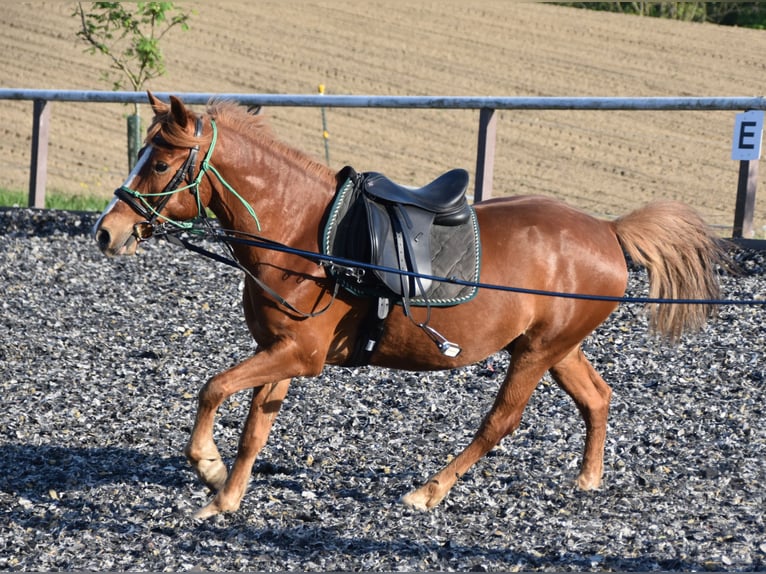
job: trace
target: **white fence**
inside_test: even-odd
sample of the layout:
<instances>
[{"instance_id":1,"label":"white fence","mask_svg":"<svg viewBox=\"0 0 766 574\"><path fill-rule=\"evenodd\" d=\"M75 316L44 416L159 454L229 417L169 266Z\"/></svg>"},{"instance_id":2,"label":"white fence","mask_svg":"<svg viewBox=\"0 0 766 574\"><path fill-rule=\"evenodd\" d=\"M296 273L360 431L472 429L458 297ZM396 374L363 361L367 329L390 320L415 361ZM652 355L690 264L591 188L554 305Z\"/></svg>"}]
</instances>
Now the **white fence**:
<instances>
[{"instance_id":1,"label":"white fence","mask_svg":"<svg viewBox=\"0 0 766 574\"><path fill-rule=\"evenodd\" d=\"M495 110L633 110L642 111L677 110L710 110L727 111L766 110L766 97L656 97L652 98L596 97L477 97L330 95L227 94L187 93L174 93L189 104L206 104L213 98L231 99L246 105L297 107L461 109L480 110L474 197L478 201L491 197L492 191L496 128ZM147 95L140 92L49 90L0 89L0 100L27 100L33 102L33 125L29 193L29 206L44 207L50 108L48 102L147 103ZM752 237L758 160L740 161L739 182L734 212L733 237ZM160 98L167 99L169 93L156 93Z\"/></svg>"}]
</instances>

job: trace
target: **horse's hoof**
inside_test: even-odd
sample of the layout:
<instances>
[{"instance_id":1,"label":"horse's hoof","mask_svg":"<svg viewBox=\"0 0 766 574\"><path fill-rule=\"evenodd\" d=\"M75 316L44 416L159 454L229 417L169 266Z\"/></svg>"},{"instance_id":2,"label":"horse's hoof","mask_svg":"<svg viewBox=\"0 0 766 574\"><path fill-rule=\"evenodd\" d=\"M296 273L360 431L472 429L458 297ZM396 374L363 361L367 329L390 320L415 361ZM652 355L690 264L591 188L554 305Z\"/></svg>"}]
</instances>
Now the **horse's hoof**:
<instances>
[{"instance_id":1,"label":"horse's hoof","mask_svg":"<svg viewBox=\"0 0 766 574\"><path fill-rule=\"evenodd\" d=\"M200 521L205 520L216 515L220 513L220 511L214 503L213 501L200 509L194 513L193 518Z\"/></svg>"},{"instance_id":2,"label":"horse's hoof","mask_svg":"<svg viewBox=\"0 0 766 574\"><path fill-rule=\"evenodd\" d=\"M600 478L594 478L581 475L577 479L576 483L579 489L584 491L595 490L599 488L601 483Z\"/></svg>"},{"instance_id":3,"label":"horse's hoof","mask_svg":"<svg viewBox=\"0 0 766 574\"><path fill-rule=\"evenodd\" d=\"M401 502L406 506L417 510L424 511L428 510L428 507L426 503L426 498L419 494L418 491L413 491L401 497Z\"/></svg>"},{"instance_id":4,"label":"horse's hoof","mask_svg":"<svg viewBox=\"0 0 766 574\"><path fill-rule=\"evenodd\" d=\"M200 509L193 515L196 520L203 520L221 514L238 512L239 511L242 495L235 497L220 490L209 503Z\"/></svg>"},{"instance_id":5,"label":"horse's hoof","mask_svg":"<svg viewBox=\"0 0 766 574\"><path fill-rule=\"evenodd\" d=\"M418 489L412 491L402 497L401 502L405 505L411 508L422 511L426 511L435 506L441 501L446 493L442 494L435 492L434 483L431 482Z\"/></svg>"}]
</instances>

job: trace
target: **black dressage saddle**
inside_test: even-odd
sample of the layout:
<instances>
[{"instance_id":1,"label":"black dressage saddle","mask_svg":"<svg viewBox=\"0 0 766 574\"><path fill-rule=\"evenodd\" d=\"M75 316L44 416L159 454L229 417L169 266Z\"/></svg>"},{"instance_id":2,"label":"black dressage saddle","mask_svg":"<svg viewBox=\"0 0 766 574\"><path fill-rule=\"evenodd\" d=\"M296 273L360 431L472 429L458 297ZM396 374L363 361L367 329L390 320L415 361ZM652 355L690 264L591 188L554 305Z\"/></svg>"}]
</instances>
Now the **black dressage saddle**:
<instances>
[{"instance_id":1,"label":"black dressage saddle","mask_svg":"<svg viewBox=\"0 0 766 574\"><path fill-rule=\"evenodd\" d=\"M478 220L465 195L468 184L468 172L462 169L452 169L423 187L408 187L394 182L378 172L357 173L349 166L338 172L338 190L328 213L322 240L323 254L365 264L361 266L328 262L328 273L344 288L357 296L378 298L363 324L348 365L366 365L383 333L392 302L403 306L405 315L411 318L410 306L451 306L469 301L476 296L481 260ZM417 324L445 356L456 357L460 352L460 346L448 340L429 325L427 320Z\"/></svg>"},{"instance_id":2,"label":"black dressage saddle","mask_svg":"<svg viewBox=\"0 0 766 574\"><path fill-rule=\"evenodd\" d=\"M399 273L386 270L374 270L375 275L395 294L406 302L415 297L426 297L433 282L427 277L433 274L432 226L455 227L469 222L471 213L465 194L468 182L468 172L459 168L446 173L424 187L410 188L397 184L381 174L373 172L365 174L361 181L362 195L368 229L370 254L367 258L373 263L387 269L397 269Z\"/></svg>"},{"instance_id":3,"label":"black dressage saddle","mask_svg":"<svg viewBox=\"0 0 766 574\"><path fill-rule=\"evenodd\" d=\"M474 297L476 291L435 281L428 277L457 277L468 281L478 279L479 261L478 228L473 210L465 197L469 174L463 169L451 170L421 188L403 186L376 172L357 173L348 166L339 175L340 186L328 218L323 240L323 253L374 265L371 271L348 273L348 269L336 268L332 272L345 288L356 294L389 298L405 306L454 305Z\"/></svg>"},{"instance_id":4,"label":"black dressage saddle","mask_svg":"<svg viewBox=\"0 0 766 574\"><path fill-rule=\"evenodd\" d=\"M469 178L467 171L463 169L454 169L442 175L430 183L420 188L407 187L396 183L379 173L371 172L364 174L363 180L364 191L369 195L382 201L409 206L413 206L434 214L434 224L439 225L453 226L467 223L470 216L470 209L467 202L466 194Z\"/></svg>"},{"instance_id":5,"label":"black dressage saddle","mask_svg":"<svg viewBox=\"0 0 766 574\"><path fill-rule=\"evenodd\" d=\"M350 364L366 364L382 334L391 302L402 305L405 315L410 316L410 306L452 306L468 301L476 295L480 269L480 244L477 217L466 197L469 175L464 169L453 169L420 188L403 186L376 172L358 173L346 166L338 175L339 187L327 217L322 242L323 254L365 264L363 268L330 262L328 271L345 289L356 295L377 298L377 302L366 321ZM427 321L418 324L444 355L457 356L461 347L449 341L428 325Z\"/></svg>"}]
</instances>

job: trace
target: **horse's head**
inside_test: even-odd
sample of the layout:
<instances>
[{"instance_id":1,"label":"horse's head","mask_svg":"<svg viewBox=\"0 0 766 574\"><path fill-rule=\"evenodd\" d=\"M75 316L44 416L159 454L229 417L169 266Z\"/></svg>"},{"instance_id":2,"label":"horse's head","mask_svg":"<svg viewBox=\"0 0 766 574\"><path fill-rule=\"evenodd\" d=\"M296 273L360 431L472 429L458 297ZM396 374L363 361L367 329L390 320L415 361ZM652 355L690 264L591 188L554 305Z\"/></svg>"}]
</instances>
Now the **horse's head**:
<instances>
[{"instance_id":1,"label":"horse's head","mask_svg":"<svg viewBox=\"0 0 766 574\"><path fill-rule=\"evenodd\" d=\"M152 235L157 225L163 224L180 226L185 222L198 216L209 200L209 192L200 189L202 174L200 148L211 141L211 134L203 137L203 121L183 104L178 98L170 96L170 104L165 104L149 93L149 100L155 114L153 121L147 131L146 139L135 166L124 183L115 192L115 197L99 218L93 229L94 236L102 252L109 256L134 254L138 244Z\"/></svg>"}]
</instances>

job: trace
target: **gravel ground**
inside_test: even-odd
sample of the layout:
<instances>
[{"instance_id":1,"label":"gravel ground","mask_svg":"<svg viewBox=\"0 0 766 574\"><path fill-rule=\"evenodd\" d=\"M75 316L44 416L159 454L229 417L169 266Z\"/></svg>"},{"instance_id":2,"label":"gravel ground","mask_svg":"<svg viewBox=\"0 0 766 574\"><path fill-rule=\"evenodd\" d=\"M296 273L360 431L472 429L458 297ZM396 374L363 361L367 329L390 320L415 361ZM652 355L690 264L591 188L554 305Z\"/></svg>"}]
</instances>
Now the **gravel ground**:
<instances>
[{"instance_id":1,"label":"gravel ground","mask_svg":"<svg viewBox=\"0 0 766 574\"><path fill-rule=\"evenodd\" d=\"M630 570L766 570L766 461L764 327L762 307L725 306L705 331L670 348L648 337L641 308L624 304L586 343L586 352L615 390L605 461L605 484L598 492L581 493L573 487L585 431L571 400L546 378L535 392L520 429L468 472L439 507L425 514L402 507L397 499L466 445L496 392L507 358L500 354L472 367L453 372L417 373L370 369L327 368L319 378L296 380L254 473L241 511L200 523L189 516L209 498L181 455L191 426L197 390L208 377L253 352L239 306L239 273L165 243L150 243L133 259L106 260L87 235L95 215L14 209L0 212L0 275L3 285L0 359L3 406L0 427L0 570ZM760 252L737 252L746 270L741 278L723 277L725 294L732 298L766 297L766 260ZM236 395L222 407L216 431L223 455L232 457L249 396ZM630 293L643 294L644 274L632 271Z\"/></svg>"}]
</instances>

